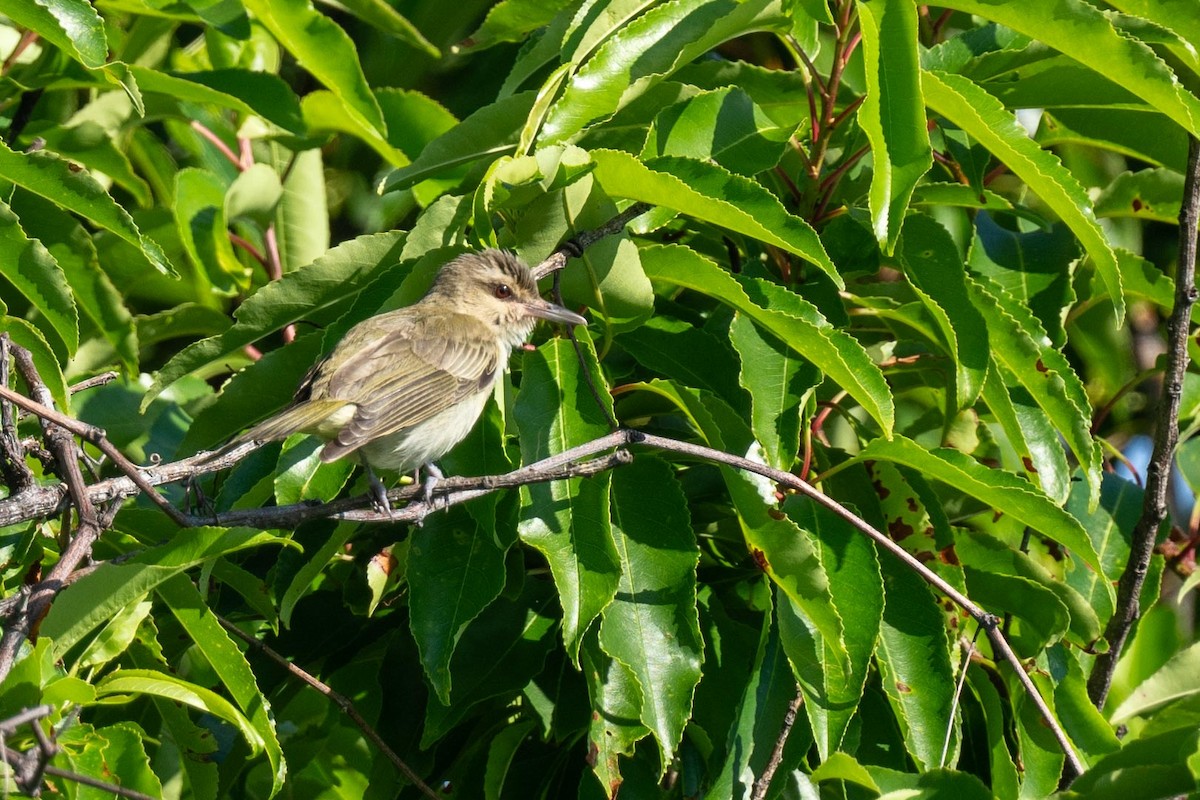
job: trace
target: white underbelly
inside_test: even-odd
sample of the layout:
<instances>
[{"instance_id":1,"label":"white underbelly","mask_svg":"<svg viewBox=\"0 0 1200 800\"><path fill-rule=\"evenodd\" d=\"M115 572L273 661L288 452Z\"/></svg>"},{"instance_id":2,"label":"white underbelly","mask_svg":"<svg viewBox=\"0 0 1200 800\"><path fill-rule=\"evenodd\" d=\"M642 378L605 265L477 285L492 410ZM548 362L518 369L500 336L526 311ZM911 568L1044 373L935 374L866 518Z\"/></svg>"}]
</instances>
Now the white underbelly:
<instances>
[{"instance_id":1,"label":"white underbelly","mask_svg":"<svg viewBox=\"0 0 1200 800\"><path fill-rule=\"evenodd\" d=\"M473 428L490 396L491 391L482 391L416 426L399 431L371 442L360 449L361 457L373 467L408 472L439 458L462 440Z\"/></svg>"}]
</instances>

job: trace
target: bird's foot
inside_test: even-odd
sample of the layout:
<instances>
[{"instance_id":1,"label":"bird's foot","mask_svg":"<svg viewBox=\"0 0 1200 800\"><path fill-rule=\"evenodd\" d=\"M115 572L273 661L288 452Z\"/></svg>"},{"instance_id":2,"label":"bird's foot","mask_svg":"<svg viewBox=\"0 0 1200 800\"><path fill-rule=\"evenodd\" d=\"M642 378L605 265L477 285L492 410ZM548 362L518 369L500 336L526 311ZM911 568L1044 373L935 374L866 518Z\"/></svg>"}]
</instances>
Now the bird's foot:
<instances>
[{"instance_id":1,"label":"bird's foot","mask_svg":"<svg viewBox=\"0 0 1200 800\"><path fill-rule=\"evenodd\" d=\"M424 518L436 509L433 494L435 488L439 481L443 479L444 475L438 467L430 461L423 465L425 476L421 486L422 507L414 520L415 524L419 527L423 526Z\"/></svg>"},{"instance_id":2,"label":"bird's foot","mask_svg":"<svg viewBox=\"0 0 1200 800\"><path fill-rule=\"evenodd\" d=\"M392 517L392 508L387 493L387 489L371 469L367 467L367 474L372 496L372 505L376 511L389 517Z\"/></svg>"},{"instance_id":3,"label":"bird's foot","mask_svg":"<svg viewBox=\"0 0 1200 800\"><path fill-rule=\"evenodd\" d=\"M437 466L433 462L428 462L423 466L425 473L425 479L422 485L422 498L425 504L432 508L433 502L433 492L438 482L442 480L445 476Z\"/></svg>"}]
</instances>

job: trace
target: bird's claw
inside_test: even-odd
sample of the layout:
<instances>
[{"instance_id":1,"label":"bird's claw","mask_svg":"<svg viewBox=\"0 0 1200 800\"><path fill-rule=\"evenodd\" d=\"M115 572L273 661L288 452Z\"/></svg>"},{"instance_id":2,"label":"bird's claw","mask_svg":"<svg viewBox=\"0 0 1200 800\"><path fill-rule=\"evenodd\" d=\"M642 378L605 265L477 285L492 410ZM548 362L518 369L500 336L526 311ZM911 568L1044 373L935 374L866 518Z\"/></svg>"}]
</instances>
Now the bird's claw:
<instances>
[{"instance_id":1,"label":"bird's claw","mask_svg":"<svg viewBox=\"0 0 1200 800\"><path fill-rule=\"evenodd\" d=\"M389 517L393 516L393 511L388 496L386 488L374 473L369 468L367 472L372 498L372 505L378 513L385 514Z\"/></svg>"}]
</instances>

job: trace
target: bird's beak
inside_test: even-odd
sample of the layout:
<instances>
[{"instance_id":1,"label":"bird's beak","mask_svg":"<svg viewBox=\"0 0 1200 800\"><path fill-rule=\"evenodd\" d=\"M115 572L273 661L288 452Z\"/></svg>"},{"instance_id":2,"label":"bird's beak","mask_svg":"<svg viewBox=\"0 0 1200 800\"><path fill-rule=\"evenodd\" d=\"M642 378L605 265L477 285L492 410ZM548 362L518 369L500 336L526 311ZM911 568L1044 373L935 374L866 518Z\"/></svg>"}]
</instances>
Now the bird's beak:
<instances>
[{"instance_id":1,"label":"bird's beak","mask_svg":"<svg viewBox=\"0 0 1200 800\"><path fill-rule=\"evenodd\" d=\"M532 316L554 322L558 322L570 325L586 325L587 321L584 317L561 306L546 301L539 298L537 301L523 304L525 311Z\"/></svg>"}]
</instances>

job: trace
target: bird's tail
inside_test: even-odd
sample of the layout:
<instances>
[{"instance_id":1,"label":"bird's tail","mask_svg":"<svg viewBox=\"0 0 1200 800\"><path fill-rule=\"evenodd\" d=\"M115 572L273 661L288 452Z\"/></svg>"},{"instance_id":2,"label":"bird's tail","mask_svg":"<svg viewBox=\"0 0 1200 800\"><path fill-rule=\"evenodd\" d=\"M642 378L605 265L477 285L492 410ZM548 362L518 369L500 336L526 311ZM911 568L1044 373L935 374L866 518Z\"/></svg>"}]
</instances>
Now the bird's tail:
<instances>
[{"instance_id":1,"label":"bird's tail","mask_svg":"<svg viewBox=\"0 0 1200 800\"><path fill-rule=\"evenodd\" d=\"M348 405L344 400L309 400L290 407L278 414L259 423L221 447L205 459L206 461L223 455L248 442L264 443L285 438L295 433L304 432L316 433L334 420L339 412Z\"/></svg>"}]
</instances>

